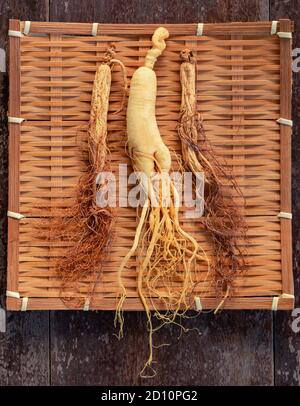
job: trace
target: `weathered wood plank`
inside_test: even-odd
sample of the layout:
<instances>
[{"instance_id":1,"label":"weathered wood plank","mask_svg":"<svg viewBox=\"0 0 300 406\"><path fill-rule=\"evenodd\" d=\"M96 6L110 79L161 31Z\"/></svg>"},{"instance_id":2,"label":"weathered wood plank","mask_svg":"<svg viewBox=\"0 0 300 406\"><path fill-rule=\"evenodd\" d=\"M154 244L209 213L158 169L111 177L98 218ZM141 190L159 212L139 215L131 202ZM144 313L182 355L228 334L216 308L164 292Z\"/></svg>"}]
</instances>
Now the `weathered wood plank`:
<instances>
[{"instance_id":1,"label":"weathered wood plank","mask_svg":"<svg viewBox=\"0 0 300 406\"><path fill-rule=\"evenodd\" d=\"M114 314L110 312L76 312L72 311L60 312L51 312L51 385L137 385L139 372L136 355L140 350L143 340L147 340L146 336L142 337L145 324L142 322L144 314L139 313L125 314L126 331L123 340L119 342L115 336L114 321Z\"/></svg>"},{"instance_id":2,"label":"weathered wood plank","mask_svg":"<svg viewBox=\"0 0 300 406\"><path fill-rule=\"evenodd\" d=\"M87 3L80 0L66 0L62 2L58 0L50 0L50 21L87 22L126 23L166 23L199 22L197 21L214 22L247 21L268 20L269 16L269 0L244 0L240 1L234 0L205 0L201 1L187 0L132 0L128 1L120 0L91 0Z\"/></svg>"},{"instance_id":3,"label":"weathered wood plank","mask_svg":"<svg viewBox=\"0 0 300 406\"><path fill-rule=\"evenodd\" d=\"M219 22L250 21L269 20L269 0L240 0L242 1L234 0L212 0L210 1L198 1L199 7L199 21L210 22L212 23Z\"/></svg>"},{"instance_id":4,"label":"weathered wood plank","mask_svg":"<svg viewBox=\"0 0 300 406\"><path fill-rule=\"evenodd\" d=\"M19 313L7 312L7 328L6 333L0 333L0 386L32 385L35 386L49 384L49 323L48 312L33 312Z\"/></svg>"},{"instance_id":5,"label":"weathered wood plank","mask_svg":"<svg viewBox=\"0 0 300 406\"><path fill-rule=\"evenodd\" d=\"M141 385L155 384L160 385L272 385L273 381L272 326L270 313L254 311L223 311L217 316L210 314L203 314L184 323L190 328L198 328L200 335L195 331L191 331L185 334L178 340L179 329L175 327L167 328L159 334L159 343L171 343L170 347L163 347L156 352L158 374L153 380L140 380ZM140 367L146 356L145 347L145 341L143 345L144 352L139 350L139 363Z\"/></svg>"},{"instance_id":6,"label":"weathered wood plank","mask_svg":"<svg viewBox=\"0 0 300 406\"><path fill-rule=\"evenodd\" d=\"M275 317L275 324L274 328L275 340L275 385L296 385L300 386L300 331L293 331L292 325L294 320L295 327L300 326L300 322L297 322L290 312L278 312ZM300 266L299 262L300 244L300 219L298 213L299 206L300 180L300 165L299 161L300 149L300 126L299 111L300 89L300 61L293 66L299 71L293 73L293 107L292 114L293 124L292 147L292 167L293 221L293 264L295 284L296 308L300 307ZM293 48L298 48L297 56L300 57L300 51L299 47L300 39L300 2L297 0L288 0L283 2L278 0L270 0L270 18L276 20L280 18L289 18L294 21L295 27L295 31L293 35ZM297 315L300 316L300 308Z\"/></svg>"},{"instance_id":7,"label":"weathered wood plank","mask_svg":"<svg viewBox=\"0 0 300 406\"><path fill-rule=\"evenodd\" d=\"M49 312L42 312L22 314L7 313L7 332L0 334L0 385L46 385L49 381L49 347L48 343L49 329ZM8 89L8 75L3 71L0 75L0 285L1 305L4 306L4 293L6 289L6 269L7 223L6 213L7 209L7 171L8 165L7 142L8 138L7 123ZM8 22L10 18L44 20L48 18L48 0L32 0L28 1L6 0L0 0L0 48L7 51L7 40Z\"/></svg>"},{"instance_id":8,"label":"weathered wood plank","mask_svg":"<svg viewBox=\"0 0 300 406\"><path fill-rule=\"evenodd\" d=\"M78 312L51 312L51 366L52 384L82 385L150 384L199 385L203 384L216 385L234 384L241 385L269 385L273 383L272 316L270 312L223 312L218 316L204 315L186 322L190 328L198 327L201 333L200 337L194 330L190 332L177 341L178 330L174 327L162 329L156 336L157 344L173 342L171 346L158 349L155 354L158 362L158 376L152 380L143 380L137 376L147 356L148 344L145 315L138 313L127 313L125 319L125 338L119 343L113 335L113 316L111 312L86 313ZM255 1L137 1L110 0L89 2L89 6L80 0L68 1L50 0L50 16L52 21L77 21L154 23L207 21L211 22L238 21L253 21L268 18L269 0Z\"/></svg>"}]
</instances>

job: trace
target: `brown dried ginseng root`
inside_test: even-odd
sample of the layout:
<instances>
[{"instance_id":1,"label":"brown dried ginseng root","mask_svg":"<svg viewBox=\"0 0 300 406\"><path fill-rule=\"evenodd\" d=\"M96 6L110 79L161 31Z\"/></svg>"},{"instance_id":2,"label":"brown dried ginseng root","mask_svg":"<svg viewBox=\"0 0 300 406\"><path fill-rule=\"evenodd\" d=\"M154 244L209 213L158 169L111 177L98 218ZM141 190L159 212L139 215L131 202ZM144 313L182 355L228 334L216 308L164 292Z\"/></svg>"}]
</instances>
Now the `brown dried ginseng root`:
<instances>
[{"instance_id":1,"label":"brown dried ginseng root","mask_svg":"<svg viewBox=\"0 0 300 406\"><path fill-rule=\"evenodd\" d=\"M201 116L197 111L196 88L196 64L192 53L188 48L181 52L181 59L180 78L182 89L181 107L178 128L178 132L182 145L182 153L185 168L195 174L200 172L204 173L205 181L205 195L203 224L212 241L213 247L211 270L216 291L217 297L223 298L216 310L220 308L224 301L232 292L235 278L246 269L245 250L247 239L247 228L244 216L239 208L234 205L234 198L238 196L243 197L241 192L231 174L227 173L225 167L221 164L206 137Z\"/></svg>"},{"instance_id":2,"label":"brown dried ginseng root","mask_svg":"<svg viewBox=\"0 0 300 406\"><path fill-rule=\"evenodd\" d=\"M115 58L115 48L112 44L107 51L102 62L97 68L94 81L87 141L88 159L86 170L79 179L76 191L75 205L70 209L64 209L60 216L54 216L50 233L50 238L63 240L71 244L63 256L58 258L55 265L55 269L61 281L61 297L67 305L76 302L79 307L85 304L89 306L101 274L103 261L107 253L107 249L112 241L115 215L111 207L100 207L97 203L97 197L107 185L98 183L100 173L109 169L109 151L107 145L107 121L111 83L111 71L115 63L119 65L123 74L124 86L122 105L119 111L123 109L127 87L126 71L123 63Z\"/></svg>"}]
</instances>

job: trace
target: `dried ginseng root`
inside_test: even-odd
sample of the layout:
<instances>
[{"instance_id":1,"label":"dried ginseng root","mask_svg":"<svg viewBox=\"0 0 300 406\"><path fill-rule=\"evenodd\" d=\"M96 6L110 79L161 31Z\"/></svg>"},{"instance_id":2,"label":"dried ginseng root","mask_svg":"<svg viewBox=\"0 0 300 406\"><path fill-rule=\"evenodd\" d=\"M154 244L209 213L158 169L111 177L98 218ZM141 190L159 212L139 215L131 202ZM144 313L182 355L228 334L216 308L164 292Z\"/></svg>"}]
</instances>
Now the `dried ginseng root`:
<instances>
[{"instance_id":1,"label":"dried ginseng root","mask_svg":"<svg viewBox=\"0 0 300 406\"><path fill-rule=\"evenodd\" d=\"M117 308L115 322L120 322L120 337L122 336L123 322L122 308L127 295L126 289L123 281L123 272L126 267L130 267L130 260L138 251L140 262L137 266L137 285L138 293L146 313L149 332L149 357L141 373L142 377L149 377L146 371L147 367L155 375L152 365L153 361L153 333L166 324L180 322L180 318L185 317L187 311L193 303L191 299L195 283L193 279L193 268L197 260L202 261L207 267L207 259L194 238L182 228L179 221L178 192L169 176L171 165L171 156L169 150L162 140L157 124L155 115L156 93L157 89L154 65L157 59L166 47L165 40L169 35L165 28L159 27L152 36L152 48L147 52L144 65L135 71L131 80L127 112L127 122L128 148L134 171L143 175L140 182L147 197L142 208L132 247L122 262L118 273L119 277L120 297ZM155 178L159 185L155 190ZM158 309L163 305L165 312Z\"/></svg>"},{"instance_id":2,"label":"dried ginseng root","mask_svg":"<svg viewBox=\"0 0 300 406\"><path fill-rule=\"evenodd\" d=\"M245 219L240 208L234 205L234 199L238 197L243 198L242 194L231 174L227 173L217 157L206 137L201 116L197 111L196 90L196 63L191 51L186 49L181 52L180 78L182 89L182 94L180 115L178 127L178 132L182 145L182 152L185 169L195 174L200 172L204 173L205 181L205 195L203 224L212 242L213 247L211 269L214 284L217 296L222 299L216 310L220 308L227 297L231 294L235 278L246 268L245 251L247 239L246 235L247 229Z\"/></svg>"},{"instance_id":3,"label":"dried ginseng root","mask_svg":"<svg viewBox=\"0 0 300 406\"><path fill-rule=\"evenodd\" d=\"M100 278L103 261L107 253L108 248L112 240L115 215L111 207L100 207L97 203L97 196L105 186L98 183L99 173L109 170L109 151L107 145L107 121L111 83L111 70L115 64L120 65L123 75L124 85L124 97L126 92L126 74L124 64L115 58L115 49L112 45L107 51L102 62L97 68L94 81L92 96L87 145L88 149L88 160L86 170L78 181L74 208L64 210L59 217L54 217L52 224L51 239L58 239L72 244L61 257L57 259L55 269L62 283L61 292L61 297L67 305L76 302L78 306L89 305L92 300L96 285ZM125 101L123 96L121 110Z\"/></svg>"}]
</instances>

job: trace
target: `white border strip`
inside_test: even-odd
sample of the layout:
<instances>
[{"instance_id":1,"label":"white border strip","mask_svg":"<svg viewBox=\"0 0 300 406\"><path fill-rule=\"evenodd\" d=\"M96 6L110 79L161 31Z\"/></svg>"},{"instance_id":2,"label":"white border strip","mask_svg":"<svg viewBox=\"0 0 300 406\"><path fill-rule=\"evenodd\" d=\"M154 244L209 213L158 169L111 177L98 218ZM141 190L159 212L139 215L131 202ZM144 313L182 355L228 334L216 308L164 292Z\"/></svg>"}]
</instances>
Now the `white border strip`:
<instances>
[{"instance_id":1,"label":"white border strip","mask_svg":"<svg viewBox=\"0 0 300 406\"><path fill-rule=\"evenodd\" d=\"M197 311L202 311L203 307L202 308L201 300L199 296L195 296L194 300L195 302L195 307Z\"/></svg>"},{"instance_id":2,"label":"white border strip","mask_svg":"<svg viewBox=\"0 0 300 406\"><path fill-rule=\"evenodd\" d=\"M30 32L31 21L25 21L23 33L20 31L12 30L8 30L8 36L16 37L21 38L29 34Z\"/></svg>"},{"instance_id":3,"label":"white border strip","mask_svg":"<svg viewBox=\"0 0 300 406\"><path fill-rule=\"evenodd\" d=\"M292 219L292 213L284 212L280 212L277 216L278 218L291 219Z\"/></svg>"},{"instance_id":4,"label":"white border strip","mask_svg":"<svg viewBox=\"0 0 300 406\"><path fill-rule=\"evenodd\" d=\"M291 127L293 126L293 121L288 119L282 118L280 118L276 120L277 123Z\"/></svg>"},{"instance_id":5,"label":"white border strip","mask_svg":"<svg viewBox=\"0 0 300 406\"><path fill-rule=\"evenodd\" d=\"M98 29L98 25L100 24L96 23L93 23L92 26L92 36L97 36Z\"/></svg>"},{"instance_id":6,"label":"white border strip","mask_svg":"<svg viewBox=\"0 0 300 406\"><path fill-rule=\"evenodd\" d=\"M21 311L25 311L27 310L28 302L28 297L24 297L22 298Z\"/></svg>"},{"instance_id":7,"label":"white border strip","mask_svg":"<svg viewBox=\"0 0 300 406\"><path fill-rule=\"evenodd\" d=\"M6 296L9 297L15 298L19 299L20 297L20 296L19 292L18 292L7 290L6 292Z\"/></svg>"},{"instance_id":8,"label":"white border strip","mask_svg":"<svg viewBox=\"0 0 300 406\"><path fill-rule=\"evenodd\" d=\"M290 32L278 32L277 34L279 38L290 39L292 39L292 33Z\"/></svg>"},{"instance_id":9,"label":"white border strip","mask_svg":"<svg viewBox=\"0 0 300 406\"><path fill-rule=\"evenodd\" d=\"M273 297L272 306L271 310L273 311L277 311L278 309L279 298L280 299L290 299L288 298L294 299L295 297L295 296L291 294L284 293L279 296L275 296Z\"/></svg>"},{"instance_id":10,"label":"white border strip","mask_svg":"<svg viewBox=\"0 0 300 406\"><path fill-rule=\"evenodd\" d=\"M197 26L197 36L201 36L203 35L204 27L204 23L198 23Z\"/></svg>"},{"instance_id":11,"label":"white border strip","mask_svg":"<svg viewBox=\"0 0 300 406\"><path fill-rule=\"evenodd\" d=\"M85 299L85 302L83 307L83 311L89 311L90 305L90 299L89 297Z\"/></svg>"},{"instance_id":12,"label":"white border strip","mask_svg":"<svg viewBox=\"0 0 300 406\"><path fill-rule=\"evenodd\" d=\"M26 120L23 118L18 117L8 116L8 123L15 124L20 124L24 121Z\"/></svg>"},{"instance_id":13,"label":"white border strip","mask_svg":"<svg viewBox=\"0 0 300 406\"><path fill-rule=\"evenodd\" d=\"M272 35L276 34L277 31L278 21L274 21L276 20L272 21L271 28L271 35Z\"/></svg>"},{"instance_id":14,"label":"white border strip","mask_svg":"<svg viewBox=\"0 0 300 406\"><path fill-rule=\"evenodd\" d=\"M14 37L18 37L20 38L24 36L22 32L13 30L8 30L8 36Z\"/></svg>"},{"instance_id":15,"label":"white border strip","mask_svg":"<svg viewBox=\"0 0 300 406\"><path fill-rule=\"evenodd\" d=\"M30 31L30 29L31 21L25 21L24 29L23 31L24 35L28 35Z\"/></svg>"},{"instance_id":16,"label":"white border strip","mask_svg":"<svg viewBox=\"0 0 300 406\"><path fill-rule=\"evenodd\" d=\"M26 217L27 216L22 215L22 214L10 211L7 211L7 215L8 217L20 220Z\"/></svg>"}]
</instances>

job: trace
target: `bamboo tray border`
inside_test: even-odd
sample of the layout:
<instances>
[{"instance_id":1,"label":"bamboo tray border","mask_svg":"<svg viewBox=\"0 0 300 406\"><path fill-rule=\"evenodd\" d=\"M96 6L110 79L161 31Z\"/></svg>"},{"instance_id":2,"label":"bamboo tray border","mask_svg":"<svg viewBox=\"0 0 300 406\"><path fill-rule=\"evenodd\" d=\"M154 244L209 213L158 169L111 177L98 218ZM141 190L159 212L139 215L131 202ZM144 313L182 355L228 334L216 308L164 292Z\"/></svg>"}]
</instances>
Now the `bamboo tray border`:
<instances>
[{"instance_id":1,"label":"bamboo tray border","mask_svg":"<svg viewBox=\"0 0 300 406\"><path fill-rule=\"evenodd\" d=\"M182 24L116 24L98 23L97 30L97 34L102 36L106 34L112 35L122 33L135 35L142 34L151 34L158 26L162 25L168 29L170 35L196 35L198 26L198 23ZM252 22L214 23L204 23L203 35L207 36L228 35L271 35L272 21L263 21L261 22ZM30 34L44 34L55 33L65 35L91 36L93 31L93 23L70 23L48 22L31 22L30 27ZM289 20L279 20L277 28L277 31L293 32L293 23ZM19 31L24 31L25 22L20 22ZM290 31L286 30L288 24ZM285 25L284 21L289 23Z\"/></svg>"},{"instance_id":2,"label":"bamboo tray border","mask_svg":"<svg viewBox=\"0 0 300 406\"><path fill-rule=\"evenodd\" d=\"M292 267L292 225L290 219L281 218L282 293L286 293L293 296L279 299L277 310L289 310L294 308L294 287ZM19 172L20 150L20 124L9 123L9 177L8 210L19 214L19 193L20 185ZM284 125L280 125L280 189L281 211L291 213L291 127ZM291 119L291 101L292 83L291 60L291 39L280 38L280 114L282 118ZM9 116L20 117L20 38L10 35L9 42ZM8 217L7 291L18 292L19 260L19 220ZM220 24L204 24L204 36L229 35L270 35L272 22L265 22L228 23ZM92 35L92 23L72 23L30 22L30 34L41 34L58 33L64 35ZM252 297L234 297L225 302L224 309L246 310L255 309L272 310L273 296L254 296ZM115 35L126 32L126 34L151 34L159 24L104 24L98 23L97 35ZM29 298L26 310L69 310L60 298ZM194 36L197 30L197 23L192 24L163 24L169 31L171 35ZM116 298L108 298L104 299L94 298L91 310L115 310ZM21 310L22 304L22 298L7 297L6 305L8 310ZM293 32L293 22L282 18L278 23L278 29L282 32ZM9 29L22 32L26 23L14 19L9 21ZM201 298L203 309L211 309L215 304L215 299L207 298ZM124 310L131 311L135 310L130 298L125 303Z\"/></svg>"}]
</instances>

